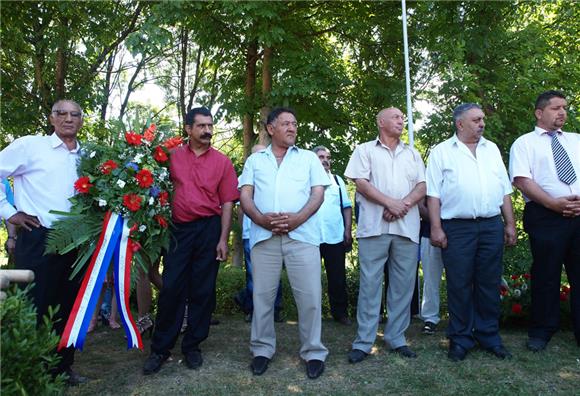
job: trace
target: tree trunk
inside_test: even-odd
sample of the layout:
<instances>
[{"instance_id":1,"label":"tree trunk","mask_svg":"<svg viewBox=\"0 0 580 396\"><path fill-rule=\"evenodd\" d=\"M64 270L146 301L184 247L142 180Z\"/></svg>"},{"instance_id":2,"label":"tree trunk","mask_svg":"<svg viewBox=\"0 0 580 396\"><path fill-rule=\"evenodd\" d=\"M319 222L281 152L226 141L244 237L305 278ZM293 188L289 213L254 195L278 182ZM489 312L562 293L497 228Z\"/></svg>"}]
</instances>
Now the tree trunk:
<instances>
[{"instance_id":1,"label":"tree trunk","mask_svg":"<svg viewBox=\"0 0 580 396\"><path fill-rule=\"evenodd\" d=\"M249 45L247 49L246 60L245 100L247 108L243 120L243 142L244 160L250 155L254 137L253 123L254 119L253 105L255 100L256 66L257 60L257 41L253 40Z\"/></svg>"},{"instance_id":2,"label":"tree trunk","mask_svg":"<svg viewBox=\"0 0 580 396\"><path fill-rule=\"evenodd\" d=\"M272 47L266 47L263 52L262 69L262 105L260 109L259 142L263 145L269 145L270 141L270 137L266 128L266 120L271 108L270 95L272 88L272 77L271 62L273 54L273 50Z\"/></svg>"},{"instance_id":3,"label":"tree trunk","mask_svg":"<svg viewBox=\"0 0 580 396\"><path fill-rule=\"evenodd\" d=\"M185 27L181 27L180 38L181 52L180 71L179 94L178 105L180 116L184 126L186 122L185 88L186 83L187 59L188 35L188 32Z\"/></svg>"},{"instance_id":4,"label":"tree trunk","mask_svg":"<svg viewBox=\"0 0 580 396\"><path fill-rule=\"evenodd\" d=\"M105 80L103 88L103 99L101 104L100 117L101 121L105 121L109 100L110 93L111 89L111 79L114 62L116 55L116 50L109 58L107 62L106 73Z\"/></svg>"}]
</instances>

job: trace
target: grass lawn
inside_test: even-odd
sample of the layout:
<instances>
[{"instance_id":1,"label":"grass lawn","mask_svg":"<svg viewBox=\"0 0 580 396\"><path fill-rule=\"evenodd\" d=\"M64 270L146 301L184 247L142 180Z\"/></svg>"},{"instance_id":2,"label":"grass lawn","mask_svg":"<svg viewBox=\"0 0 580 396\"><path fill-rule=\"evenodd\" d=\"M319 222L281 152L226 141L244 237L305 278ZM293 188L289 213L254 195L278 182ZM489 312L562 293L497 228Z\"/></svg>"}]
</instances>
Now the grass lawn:
<instances>
[{"instance_id":1,"label":"grass lawn","mask_svg":"<svg viewBox=\"0 0 580 396\"><path fill-rule=\"evenodd\" d=\"M356 332L356 325L345 327L328 320L323 321L323 341L330 351L324 374L317 381L306 378L305 367L298 355L299 345L297 323L293 321L277 324L278 350L267 372L261 377L254 377L249 370L250 357L249 348L250 325L244 322L241 315L216 316L222 323L211 328L210 337L202 345L204 364L199 370L189 370L181 363L182 357L178 342L171 361L167 362L158 373L147 377L141 374L142 365L149 351L149 338L145 337L145 351L127 350L123 330L111 330L102 326L89 335L83 352L77 352L75 369L92 380L87 384L67 390L67 395L172 395L176 394L197 395L216 395L327 394L338 395L367 394L426 395L454 394L475 395L547 395L551 394L580 395L580 348L576 346L572 331L558 332L544 353L534 354L524 349L526 334L525 328L510 328L501 330L505 345L515 355L511 361L501 361L488 353L478 350L472 351L464 362L452 363L446 358L447 344L443 329L447 323L441 323L437 335L427 336L420 334L421 321L414 320L407 334L408 341L419 357L412 360L397 357L387 350L380 337L372 353L364 362L354 365L347 363L346 355Z\"/></svg>"}]
</instances>

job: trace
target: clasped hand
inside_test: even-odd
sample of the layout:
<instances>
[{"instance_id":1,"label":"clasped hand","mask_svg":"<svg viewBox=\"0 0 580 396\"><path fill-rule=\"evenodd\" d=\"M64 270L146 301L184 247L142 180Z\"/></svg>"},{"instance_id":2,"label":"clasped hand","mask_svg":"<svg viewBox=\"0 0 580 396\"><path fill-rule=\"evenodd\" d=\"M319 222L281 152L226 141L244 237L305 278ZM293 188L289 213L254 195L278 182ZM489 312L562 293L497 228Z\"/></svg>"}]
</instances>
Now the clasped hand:
<instances>
[{"instance_id":1,"label":"clasped hand","mask_svg":"<svg viewBox=\"0 0 580 396\"><path fill-rule=\"evenodd\" d=\"M273 233L277 235L287 234L288 232L292 231L298 227L302 222L299 217L297 213L291 213L269 212L262 215L262 220L260 225L264 228L269 230Z\"/></svg>"}]
</instances>

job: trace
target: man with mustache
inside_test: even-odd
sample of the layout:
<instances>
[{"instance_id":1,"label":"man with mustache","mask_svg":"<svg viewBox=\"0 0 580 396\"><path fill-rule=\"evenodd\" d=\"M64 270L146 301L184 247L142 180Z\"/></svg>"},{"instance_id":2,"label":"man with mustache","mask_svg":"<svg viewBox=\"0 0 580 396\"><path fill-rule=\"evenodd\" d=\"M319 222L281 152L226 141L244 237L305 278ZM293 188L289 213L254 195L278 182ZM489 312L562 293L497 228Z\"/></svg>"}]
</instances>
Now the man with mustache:
<instances>
[{"instance_id":1,"label":"man with mustache","mask_svg":"<svg viewBox=\"0 0 580 396\"><path fill-rule=\"evenodd\" d=\"M312 379L319 377L324 369L324 364L328 351L321 341L321 272L319 247L320 241L320 221L316 213L324 199L324 189L330 183L315 153L296 147L297 125L294 110L287 108L274 108L267 118L267 130L271 138L271 144L264 150L251 155L245 163L243 172L239 179L240 199L244 213L252 220L249 237L253 270L254 290L253 295L254 309L252 322L250 347L253 358L251 368L254 375L263 375L276 350L276 341L274 325L274 303L283 263L285 265L298 310L301 346L300 356L306 363L307 376Z\"/></svg>"},{"instance_id":2,"label":"man with mustache","mask_svg":"<svg viewBox=\"0 0 580 396\"><path fill-rule=\"evenodd\" d=\"M51 307L60 306L54 318L54 329L58 335L62 334L80 285L81 273L70 280L73 270L72 266L76 259L76 252L70 252L64 255L52 254L44 255L47 236L53 223L60 217L50 211L69 212L71 205L69 200L75 193L74 184L77 179L77 163L80 153L80 146L77 140L77 134L83 124L83 112L76 102L69 100L59 100L53 105L49 120L55 131L49 136L25 136L15 140L0 153L0 178L13 177L15 190L15 207L8 203L4 190L0 188L0 217L18 227L15 250L15 265L17 269L33 270L35 276L34 283L30 291L30 296L37 312L37 321L39 325ZM75 347L69 347L58 351L60 360L53 374L66 373L68 385L76 385L88 381L71 370L74 361Z\"/></svg>"},{"instance_id":3,"label":"man with mustache","mask_svg":"<svg viewBox=\"0 0 580 396\"><path fill-rule=\"evenodd\" d=\"M514 245L516 241L515 225L510 194L512 190L499 150L495 144L483 137L485 116L480 106L473 103L459 105L453 112L456 134L433 149L429 157L427 168L427 198L431 229L430 236L432 245L442 249L442 257L446 272L449 318L447 336L450 341L448 356L450 360L458 362L465 359L467 352L475 346L476 342L484 349L501 359L511 358L511 354L503 345L499 333L500 299L499 290L502 272L503 245Z\"/></svg>"},{"instance_id":4,"label":"man with mustache","mask_svg":"<svg viewBox=\"0 0 580 396\"><path fill-rule=\"evenodd\" d=\"M199 345L208 337L211 316L215 303L215 291L219 262L227 258L233 203L238 200L237 177L230 159L210 146L213 132L213 121L211 113L206 107L193 108L187 113L185 129L189 137L188 144L177 147L172 151L170 159L170 172L174 190L172 205L173 226L169 249L164 257L163 284L159 297L155 329L152 338L151 353L143 365L143 373L147 375L157 372L168 357L179 336L186 304L188 309L187 326L182 342L185 365L191 369L199 368L203 361Z\"/></svg>"},{"instance_id":5,"label":"man with mustache","mask_svg":"<svg viewBox=\"0 0 580 396\"><path fill-rule=\"evenodd\" d=\"M562 132L562 128L567 118L567 102L564 94L558 91L546 91L538 96L535 105L536 129L520 137L513 143L510 153L510 172L513 183L523 194L526 202L524 213L524 229L528 233L533 260L531 271L531 295L532 299L531 322L528 334L527 348L534 352L542 351L559 327L560 315L560 287L562 263L565 267L571 287L570 303L576 341L580 347L580 182L580 135L576 133Z\"/></svg>"},{"instance_id":6,"label":"man with mustache","mask_svg":"<svg viewBox=\"0 0 580 396\"><path fill-rule=\"evenodd\" d=\"M388 320L385 326L384 339L391 351L405 358L416 358L416 354L407 345L405 334L411 320L410 309L415 284L420 222L417 204L425 195L424 165L419 153L401 140L404 124L403 114L399 109L393 107L380 110L376 119L379 135L377 139L357 146L348 164L345 175L356 183L357 194L356 199L360 207L357 232L360 266L360 283L357 307L357 336L348 355L349 363L359 363L370 353L376 337L379 321L384 267L388 266L387 310Z\"/></svg>"},{"instance_id":7,"label":"man with mustache","mask_svg":"<svg viewBox=\"0 0 580 396\"><path fill-rule=\"evenodd\" d=\"M312 151L317 155L327 174L331 184L325 190L323 203L319 210L321 220L322 242L320 246L320 253L325 265L328 283L328 291L331 314L338 323L345 325L352 325L348 315L348 302L345 267L345 254L352 246L352 205L344 181L339 176L331 174L331 153L325 146L317 146Z\"/></svg>"}]
</instances>

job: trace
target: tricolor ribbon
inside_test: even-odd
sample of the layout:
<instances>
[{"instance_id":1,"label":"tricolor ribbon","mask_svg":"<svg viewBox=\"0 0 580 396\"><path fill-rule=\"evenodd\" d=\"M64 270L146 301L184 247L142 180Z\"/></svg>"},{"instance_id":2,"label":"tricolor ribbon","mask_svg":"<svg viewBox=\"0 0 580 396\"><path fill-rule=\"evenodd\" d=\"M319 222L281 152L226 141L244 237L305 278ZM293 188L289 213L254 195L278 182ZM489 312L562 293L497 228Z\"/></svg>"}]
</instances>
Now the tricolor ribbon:
<instances>
[{"instance_id":1,"label":"tricolor ribbon","mask_svg":"<svg viewBox=\"0 0 580 396\"><path fill-rule=\"evenodd\" d=\"M96 306L110 261L114 258L114 266L116 299L119 313L127 336L128 348L138 347L142 350L142 342L140 334L137 329L129 308L131 262L133 253L132 242L129 237L130 231L126 220L118 214L106 212L100 237L77 296L72 310L68 319L58 347L59 350L70 346L82 350L88 328Z\"/></svg>"}]
</instances>

